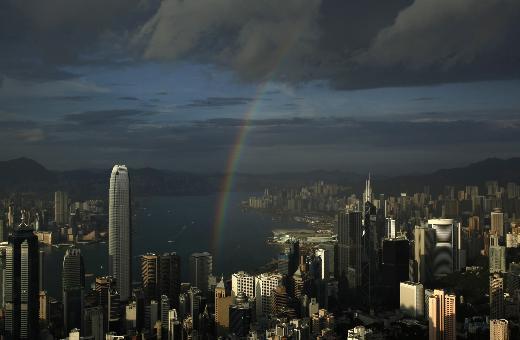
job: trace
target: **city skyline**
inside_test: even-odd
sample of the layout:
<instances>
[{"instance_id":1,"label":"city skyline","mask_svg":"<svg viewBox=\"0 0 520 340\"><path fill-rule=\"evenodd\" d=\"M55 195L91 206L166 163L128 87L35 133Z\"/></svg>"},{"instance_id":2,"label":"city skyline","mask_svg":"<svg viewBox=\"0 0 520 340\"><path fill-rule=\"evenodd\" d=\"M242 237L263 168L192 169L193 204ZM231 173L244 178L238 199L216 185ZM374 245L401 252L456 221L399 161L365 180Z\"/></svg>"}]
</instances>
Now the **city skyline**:
<instances>
[{"instance_id":1,"label":"city skyline","mask_svg":"<svg viewBox=\"0 0 520 340\"><path fill-rule=\"evenodd\" d=\"M520 338L520 0L0 0L0 335L0 340L371 340L375 339L506 340Z\"/></svg>"}]
</instances>

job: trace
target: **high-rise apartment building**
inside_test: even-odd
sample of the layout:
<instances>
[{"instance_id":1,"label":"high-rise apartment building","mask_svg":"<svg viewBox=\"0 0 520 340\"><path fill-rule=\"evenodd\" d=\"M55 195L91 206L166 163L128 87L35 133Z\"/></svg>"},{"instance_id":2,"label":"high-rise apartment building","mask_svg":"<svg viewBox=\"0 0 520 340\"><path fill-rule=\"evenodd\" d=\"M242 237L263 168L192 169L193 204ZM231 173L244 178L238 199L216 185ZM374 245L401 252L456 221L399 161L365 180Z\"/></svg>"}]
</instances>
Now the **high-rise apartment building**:
<instances>
[{"instance_id":1,"label":"high-rise apartment building","mask_svg":"<svg viewBox=\"0 0 520 340\"><path fill-rule=\"evenodd\" d=\"M38 241L32 229L26 224L24 215L22 215L22 222L14 232L9 236L6 251L5 286L5 315L4 326L6 337L10 339L34 339L38 338L39 330L39 280L38 276L39 270L39 258Z\"/></svg>"},{"instance_id":2,"label":"high-rise apartment building","mask_svg":"<svg viewBox=\"0 0 520 340\"><path fill-rule=\"evenodd\" d=\"M429 313L428 317L429 323L429 340L456 340L456 299L455 295L447 294L442 290L437 290L437 288L429 298L429 305L428 309Z\"/></svg>"},{"instance_id":3,"label":"high-rise apartment building","mask_svg":"<svg viewBox=\"0 0 520 340\"><path fill-rule=\"evenodd\" d=\"M509 329L508 320L504 319L491 319L489 324L490 330L490 340L509 340L510 332L509 334Z\"/></svg>"},{"instance_id":4,"label":"high-rise apartment building","mask_svg":"<svg viewBox=\"0 0 520 340\"><path fill-rule=\"evenodd\" d=\"M83 260L80 249L74 247L67 249L63 259L62 280L62 288L64 324L65 330L67 332L75 328L81 328L82 324L82 320L84 299L85 276Z\"/></svg>"},{"instance_id":5,"label":"high-rise apartment building","mask_svg":"<svg viewBox=\"0 0 520 340\"><path fill-rule=\"evenodd\" d=\"M209 279L212 274L213 264L212 255L206 251L202 253L193 253L190 257L190 281L191 285L198 288L205 294L209 291Z\"/></svg>"},{"instance_id":6,"label":"high-rise apartment building","mask_svg":"<svg viewBox=\"0 0 520 340\"><path fill-rule=\"evenodd\" d=\"M255 277L255 292L256 302L257 316L262 316L267 315L271 312L272 308L271 304L272 300L271 298L273 290L278 286L282 285L283 275L276 273L264 273Z\"/></svg>"},{"instance_id":7,"label":"high-rise apartment building","mask_svg":"<svg viewBox=\"0 0 520 340\"><path fill-rule=\"evenodd\" d=\"M110 179L109 200L109 274L115 278L117 290L122 301L127 301L131 295L131 261L132 257L131 242L131 217L130 194L130 186L128 170L125 165L115 165L112 170Z\"/></svg>"}]
</instances>

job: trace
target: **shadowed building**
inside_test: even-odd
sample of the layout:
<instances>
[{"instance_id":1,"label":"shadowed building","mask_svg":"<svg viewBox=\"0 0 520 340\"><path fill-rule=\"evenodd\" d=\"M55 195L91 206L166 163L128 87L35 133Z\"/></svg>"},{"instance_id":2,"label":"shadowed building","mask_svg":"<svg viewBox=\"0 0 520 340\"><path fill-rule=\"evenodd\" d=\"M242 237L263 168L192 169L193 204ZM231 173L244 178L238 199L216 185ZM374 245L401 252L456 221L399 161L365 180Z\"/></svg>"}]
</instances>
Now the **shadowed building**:
<instances>
[{"instance_id":1,"label":"shadowed building","mask_svg":"<svg viewBox=\"0 0 520 340\"><path fill-rule=\"evenodd\" d=\"M39 258L38 241L31 228L25 223L25 216L23 213L22 218L22 222L14 232L9 236L6 251L5 288L5 332L8 339L36 339L38 336L39 324Z\"/></svg>"},{"instance_id":2,"label":"shadowed building","mask_svg":"<svg viewBox=\"0 0 520 340\"><path fill-rule=\"evenodd\" d=\"M62 275L62 290L64 314L64 321L65 331L67 332L75 328L81 328L84 296L85 277L83 260L80 249L74 248L68 248L64 256Z\"/></svg>"}]
</instances>

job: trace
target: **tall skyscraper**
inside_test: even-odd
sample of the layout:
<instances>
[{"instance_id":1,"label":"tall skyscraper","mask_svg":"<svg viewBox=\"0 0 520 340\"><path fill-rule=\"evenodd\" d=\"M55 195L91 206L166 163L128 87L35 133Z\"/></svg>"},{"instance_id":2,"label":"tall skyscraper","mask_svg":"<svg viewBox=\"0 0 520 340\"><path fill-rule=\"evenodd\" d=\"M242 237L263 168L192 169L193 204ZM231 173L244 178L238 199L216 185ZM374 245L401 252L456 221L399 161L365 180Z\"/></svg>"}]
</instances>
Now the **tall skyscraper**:
<instances>
[{"instance_id":1,"label":"tall skyscraper","mask_svg":"<svg viewBox=\"0 0 520 340\"><path fill-rule=\"evenodd\" d=\"M144 293L146 298L149 300L154 299L159 299L162 295L166 295L170 300L171 305L176 308L178 305L178 298L180 291L180 257L175 253L166 253L161 255L157 255L152 253L149 253L141 256L141 275Z\"/></svg>"},{"instance_id":2,"label":"tall skyscraper","mask_svg":"<svg viewBox=\"0 0 520 340\"><path fill-rule=\"evenodd\" d=\"M435 237L435 232L432 228L415 226L414 235L415 256L414 260L415 264L415 274L417 281L423 284L430 282L433 278L433 259L436 236Z\"/></svg>"},{"instance_id":3,"label":"tall skyscraper","mask_svg":"<svg viewBox=\"0 0 520 340\"><path fill-rule=\"evenodd\" d=\"M362 213L358 211L355 212L339 212L338 217L338 270L340 277L347 278L349 285L352 288L361 286L362 237Z\"/></svg>"},{"instance_id":4,"label":"tall skyscraper","mask_svg":"<svg viewBox=\"0 0 520 340\"><path fill-rule=\"evenodd\" d=\"M130 194L130 187L128 171L126 165L115 165L112 170L110 181L109 196L109 274L115 278L118 292L122 301L127 301L131 295L131 268L132 250L131 245L132 241L131 236L131 217Z\"/></svg>"},{"instance_id":5,"label":"tall skyscraper","mask_svg":"<svg viewBox=\"0 0 520 340\"><path fill-rule=\"evenodd\" d=\"M212 273L213 265L212 258L211 254L207 252L201 253L193 253L190 257L190 282L193 286L199 288L205 295L209 290L209 278Z\"/></svg>"},{"instance_id":6,"label":"tall skyscraper","mask_svg":"<svg viewBox=\"0 0 520 340\"><path fill-rule=\"evenodd\" d=\"M385 301L390 305L397 307L399 300L399 292L400 282L409 281L409 260L410 248L409 241L405 238L383 239L381 273L380 271L382 285L385 286L383 300Z\"/></svg>"},{"instance_id":7,"label":"tall skyscraper","mask_svg":"<svg viewBox=\"0 0 520 340\"><path fill-rule=\"evenodd\" d=\"M160 256L159 263L160 270L159 281L159 286L160 294L168 296L171 304L174 308L178 307L179 296L180 292L180 287L181 279L180 281L181 269L181 261L180 256L174 252L169 253L165 253Z\"/></svg>"},{"instance_id":8,"label":"tall skyscraper","mask_svg":"<svg viewBox=\"0 0 520 340\"><path fill-rule=\"evenodd\" d=\"M499 274L493 274L490 278L489 298L490 300L490 319L500 319L504 317L504 281L503 277Z\"/></svg>"},{"instance_id":9,"label":"tall skyscraper","mask_svg":"<svg viewBox=\"0 0 520 340\"><path fill-rule=\"evenodd\" d=\"M509 334L508 320L504 319L491 319L490 322L490 340L509 340L509 338L510 332Z\"/></svg>"},{"instance_id":10,"label":"tall skyscraper","mask_svg":"<svg viewBox=\"0 0 520 340\"><path fill-rule=\"evenodd\" d=\"M149 253L141 256L141 272L142 284L145 296L148 300L157 299L159 296L158 281L159 283L159 257L155 254Z\"/></svg>"},{"instance_id":11,"label":"tall skyscraper","mask_svg":"<svg viewBox=\"0 0 520 340\"><path fill-rule=\"evenodd\" d=\"M42 250L40 250L39 253L39 290L42 291L44 290L44 286L45 266L45 252Z\"/></svg>"},{"instance_id":12,"label":"tall skyscraper","mask_svg":"<svg viewBox=\"0 0 520 340\"><path fill-rule=\"evenodd\" d=\"M98 299L99 303L103 308L104 314L105 315L104 322L104 329L110 331L114 330L114 326L118 324L120 316L119 310L120 302L120 298L118 293L116 289L116 279L110 276L106 276L104 277L96 277L95 284L95 289L98 295Z\"/></svg>"},{"instance_id":13,"label":"tall skyscraper","mask_svg":"<svg viewBox=\"0 0 520 340\"><path fill-rule=\"evenodd\" d=\"M85 337L91 336L95 340L104 340L104 334L105 326L103 308L102 306L96 306L94 307L86 308L84 312L84 320L83 327L82 331Z\"/></svg>"},{"instance_id":14,"label":"tall skyscraper","mask_svg":"<svg viewBox=\"0 0 520 340\"><path fill-rule=\"evenodd\" d=\"M455 263L456 250L455 233L455 225L453 219L432 219L428 221L428 227L435 229L435 244L433 262L433 275L436 277L441 277L453 272Z\"/></svg>"},{"instance_id":15,"label":"tall skyscraper","mask_svg":"<svg viewBox=\"0 0 520 340\"><path fill-rule=\"evenodd\" d=\"M322 245L317 250L316 248L315 255L321 259L321 279L328 279L334 276L334 246L330 245Z\"/></svg>"},{"instance_id":16,"label":"tall skyscraper","mask_svg":"<svg viewBox=\"0 0 520 340\"><path fill-rule=\"evenodd\" d=\"M489 247L489 270L490 274L497 273L506 273L506 247L502 246L494 246L494 245Z\"/></svg>"},{"instance_id":17,"label":"tall skyscraper","mask_svg":"<svg viewBox=\"0 0 520 340\"><path fill-rule=\"evenodd\" d=\"M168 340L181 340L182 338L182 324L180 320L179 319L176 309L171 309L168 313Z\"/></svg>"},{"instance_id":18,"label":"tall skyscraper","mask_svg":"<svg viewBox=\"0 0 520 340\"><path fill-rule=\"evenodd\" d=\"M495 208L491 213L491 233L500 237L505 237L504 224L504 215L501 209L499 208Z\"/></svg>"},{"instance_id":19,"label":"tall skyscraper","mask_svg":"<svg viewBox=\"0 0 520 340\"><path fill-rule=\"evenodd\" d=\"M55 218L55 222L59 225L63 225L68 223L68 218L69 214L68 207L68 197L67 193L60 191L56 191L54 197L54 204Z\"/></svg>"},{"instance_id":20,"label":"tall skyscraper","mask_svg":"<svg viewBox=\"0 0 520 340\"><path fill-rule=\"evenodd\" d=\"M67 332L75 328L81 328L82 324L82 317L84 298L85 277L83 260L80 249L74 248L68 248L64 256L62 274L62 288L64 324L65 330Z\"/></svg>"},{"instance_id":21,"label":"tall skyscraper","mask_svg":"<svg viewBox=\"0 0 520 340\"><path fill-rule=\"evenodd\" d=\"M8 245L6 249L5 301L5 331L8 339L34 339L38 338L39 328L39 265L38 261L39 257L38 242L37 238L30 227L26 224L24 214L22 214L22 222L14 232L9 236Z\"/></svg>"},{"instance_id":22,"label":"tall skyscraper","mask_svg":"<svg viewBox=\"0 0 520 340\"><path fill-rule=\"evenodd\" d=\"M162 332L165 336L168 332L170 303L170 299L166 295L162 295L161 298L161 324Z\"/></svg>"},{"instance_id":23,"label":"tall skyscraper","mask_svg":"<svg viewBox=\"0 0 520 340\"><path fill-rule=\"evenodd\" d=\"M433 294L429 298L428 316L429 324L429 340L456 340L456 299L455 295L447 294L442 290L435 289Z\"/></svg>"},{"instance_id":24,"label":"tall skyscraper","mask_svg":"<svg viewBox=\"0 0 520 340\"><path fill-rule=\"evenodd\" d=\"M198 330L200 315L204 310L206 306L206 300L201 290L195 287L191 287L189 291L190 303L190 313L192 317L193 329Z\"/></svg>"},{"instance_id":25,"label":"tall skyscraper","mask_svg":"<svg viewBox=\"0 0 520 340\"><path fill-rule=\"evenodd\" d=\"M386 237L389 238L395 238L396 236L396 220L392 218L386 218Z\"/></svg>"}]
</instances>

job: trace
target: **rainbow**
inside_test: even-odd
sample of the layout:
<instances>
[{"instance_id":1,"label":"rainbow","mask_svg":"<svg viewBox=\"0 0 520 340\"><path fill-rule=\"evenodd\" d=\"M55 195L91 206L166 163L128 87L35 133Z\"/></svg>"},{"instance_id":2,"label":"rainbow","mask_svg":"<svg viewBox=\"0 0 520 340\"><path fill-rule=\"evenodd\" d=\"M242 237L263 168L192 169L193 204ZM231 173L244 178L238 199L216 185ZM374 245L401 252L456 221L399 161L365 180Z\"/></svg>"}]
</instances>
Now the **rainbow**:
<instances>
[{"instance_id":1,"label":"rainbow","mask_svg":"<svg viewBox=\"0 0 520 340\"><path fill-rule=\"evenodd\" d=\"M214 255L219 251L220 236L226 222L226 214L228 209L230 193L233 185L235 172L236 172L242 151L244 147L247 134L250 129L252 118L258 107L259 103L267 85L267 80L259 85L258 85L255 97L245 114L240 125L234 142L227 160L223 181L221 185L217 204L213 228L212 247Z\"/></svg>"},{"instance_id":2,"label":"rainbow","mask_svg":"<svg viewBox=\"0 0 520 340\"><path fill-rule=\"evenodd\" d=\"M220 245L220 238L226 223L226 218L229 202L230 193L233 185L235 175L250 127L252 119L259 106L269 82L274 76L278 68L282 63L287 53L296 42L305 26L294 25L295 29L291 31L287 43L279 50L269 73L257 87L254 99L249 106L244 115L233 145L227 160L223 181L221 185L215 213L213 229L212 246L213 256L217 255Z\"/></svg>"}]
</instances>

